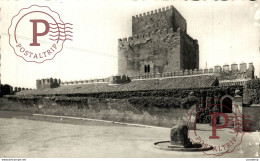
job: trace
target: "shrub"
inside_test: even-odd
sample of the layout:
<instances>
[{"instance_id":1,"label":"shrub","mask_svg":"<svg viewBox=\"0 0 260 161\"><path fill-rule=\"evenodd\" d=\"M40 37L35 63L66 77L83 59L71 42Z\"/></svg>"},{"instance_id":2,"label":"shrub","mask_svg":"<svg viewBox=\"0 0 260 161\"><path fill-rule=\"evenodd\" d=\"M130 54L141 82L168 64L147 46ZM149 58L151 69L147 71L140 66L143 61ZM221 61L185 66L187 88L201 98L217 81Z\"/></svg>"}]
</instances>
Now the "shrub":
<instances>
[{"instance_id":1,"label":"shrub","mask_svg":"<svg viewBox=\"0 0 260 161\"><path fill-rule=\"evenodd\" d=\"M132 97L128 99L128 102L132 104L146 106L155 106L161 108L183 108L188 109L194 104L198 103L198 98L194 96L185 98L166 97L161 97L147 96L145 97Z\"/></svg>"},{"instance_id":2,"label":"shrub","mask_svg":"<svg viewBox=\"0 0 260 161\"><path fill-rule=\"evenodd\" d=\"M255 80L251 80L246 83L243 95L243 103L246 104L259 104L260 102L260 79L253 79Z\"/></svg>"},{"instance_id":3,"label":"shrub","mask_svg":"<svg viewBox=\"0 0 260 161\"><path fill-rule=\"evenodd\" d=\"M189 109L192 105L197 104L199 103L199 99L197 97L193 96L189 96L185 98L184 97L181 101L181 104L182 108Z\"/></svg>"}]
</instances>

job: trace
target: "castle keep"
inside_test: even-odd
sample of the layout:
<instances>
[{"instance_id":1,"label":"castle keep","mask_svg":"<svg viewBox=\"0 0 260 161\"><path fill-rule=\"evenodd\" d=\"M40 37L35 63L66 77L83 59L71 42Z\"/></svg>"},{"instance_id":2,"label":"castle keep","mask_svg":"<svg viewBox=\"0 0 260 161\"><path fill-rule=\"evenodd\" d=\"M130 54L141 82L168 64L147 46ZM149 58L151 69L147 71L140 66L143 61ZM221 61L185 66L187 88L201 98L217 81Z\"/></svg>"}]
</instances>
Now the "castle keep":
<instances>
[{"instance_id":1,"label":"castle keep","mask_svg":"<svg viewBox=\"0 0 260 161\"><path fill-rule=\"evenodd\" d=\"M121 75L126 74L126 75L151 74L171 72L183 70L188 70L199 69L199 48L198 41L190 37L187 33L187 26L186 21L178 11L172 6L168 7L145 13L132 17L132 37L120 39L118 41L118 74Z\"/></svg>"}]
</instances>

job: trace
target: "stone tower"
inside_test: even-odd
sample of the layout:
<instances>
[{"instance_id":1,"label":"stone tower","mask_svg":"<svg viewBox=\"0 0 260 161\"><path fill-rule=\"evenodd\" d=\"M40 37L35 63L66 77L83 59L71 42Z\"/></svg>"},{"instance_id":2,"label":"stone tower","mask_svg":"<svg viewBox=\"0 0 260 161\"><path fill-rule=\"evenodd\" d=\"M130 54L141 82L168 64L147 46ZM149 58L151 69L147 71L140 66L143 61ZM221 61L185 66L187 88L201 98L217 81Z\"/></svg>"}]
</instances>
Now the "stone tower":
<instances>
[{"instance_id":1,"label":"stone tower","mask_svg":"<svg viewBox=\"0 0 260 161\"><path fill-rule=\"evenodd\" d=\"M187 27L186 21L178 11L172 6L168 7L145 13L132 17L132 33L133 37L125 38L118 40L118 74L121 75L125 74L130 76L134 75L143 74L150 74L170 72L178 71L188 69L199 69L199 48L198 41L193 39L186 33Z\"/></svg>"}]
</instances>

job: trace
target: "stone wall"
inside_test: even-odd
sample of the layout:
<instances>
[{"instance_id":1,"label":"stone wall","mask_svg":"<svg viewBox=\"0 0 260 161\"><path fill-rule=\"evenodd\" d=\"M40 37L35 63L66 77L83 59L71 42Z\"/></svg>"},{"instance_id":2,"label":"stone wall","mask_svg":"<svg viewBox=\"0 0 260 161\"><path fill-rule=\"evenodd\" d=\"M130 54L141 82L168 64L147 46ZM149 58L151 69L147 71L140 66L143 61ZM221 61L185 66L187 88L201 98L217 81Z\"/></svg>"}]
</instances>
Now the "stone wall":
<instances>
[{"instance_id":1,"label":"stone wall","mask_svg":"<svg viewBox=\"0 0 260 161\"><path fill-rule=\"evenodd\" d=\"M67 81L61 82L60 86L61 85L75 85L80 84L95 83L105 83L109 82L110 78L101 78L97 79L93 79L85 80L81 80Z\"/></svg>"},{"instance_id":2,"label":"stone wall","mask_svg":"<svg viewBox=\"0 0 260 161\"><path fill-rule=\"evenodd\" d=\"M192 105L190 102L194 101L190 98L186 103L181 106L175 105L170 103L169 106L158 106L160 102L155 103L158 105L151 103L145 99L146 104L138 102L133 104L133 99L138 97L124 98L119 99L113 98L104 98L82 97L39 97L27 97L29 98L13 96L9 98L7 97L0 99L0 110L15 111L55 115L70 116L91 118L130 123L134 123L158 126L167 127L171 127L178 123L187 123L187 119L191 111L195 106L191 109ZM231 88L229 90L215 89L210 89L203 91L199 90L194 92L194 95L199 98L199 102L204 102L199 105L197 111L198 111L210 104L214 104L214 108L213 106L202 112L197 119L197 123L210 123L211 121L210 112L220 110L220 99L224 95L228 94L233 96L234 92L238 87ZM260 105L254 104L250 106L243 106L242 108L244 125L248 131L256 131L260 129L260 119L259 115L260 109ZM175 104L179 101L165 94L169 97L160 97L163 103L165 103L165 98L171 98ZM184 96L179 102L184 102L189 96ZM147 97L143 96L138 98L143 99ZM239 87L241 91L243 90L243 87ZM214 99L210 100L210 98L218 98ZM178 93L182 95L180 91ZM185 93L189 93L187 90ZM245 119L249 120L251 121L246 121Z\"/></svg>"},{"instance_id":3,"label":"stone wall","mask_svg":"<svg viewBox=\"0 0 260 161\"><path fill-rule=\"evenodd\" d=\"M180 40L181 38L179 29L176 33L171 29L168 30L160 30L156 32L148 33L144 35L135 36L134 38L123 39L123 40L119 39L118 53L119 57L118 64L118 74L121 75L125 74L130 76L140 74L145 74L145 65L150 67L150 73L160 73L169 72L180 69Z\"/></svg>"},{"instance_id":4,"label":"stone wall","mask_svg":"<svg viewBox=\"0 0 260 161\"><path fill-rule=\"evenodd\" d=\"M156 31L164 29L168 29L172 28L174 32L179 28L183 31L187 32L186 31L187 25L186 26L186 21L180 13L172 6L169 7L163 8L153 11L137 15L132 17L132 35L137 35L144 34L148 32Z\"/></svg>"},{"instance_id":5,"label":"stone wall","mask_svg":"<svg viewBox=\"0 0 260 161\"><path fill-rule=\"evenodd\" d=\"M207 106L206 102L211 99L210 104L215 104L214 107L212 106L206 110L203 110L197 119L198 123L209 123L211 120L209 113L215 110L220 111L220 101L214 102L215 98L220 99L224 96L228 95L233 97L236 89L240 90L243 94L243 86L235 86L231 87L218 87L190 89L166 89L162 90L138 91L128 91L112 92L108 92L104 88L104 92L92 93L85 93L65 94L57 93L45 95L25 95L22 93L18 95L10 96L4 96L11 102L21 102L20 104L27 103L32 103L25 107L31 107L34 103L37 110L38 106L35 105L40 104L39 109L43 106L44 102L52 102L45 105L46 107L55 108L58 103L62 106L67 106L67 104L72 104L80 109L84 109L84 108L89 106L89 101L96 100L97 105L98 106L94 108L99 108L99 102L107 104L111 102L111 101L119 106L125 102L128 106L121 106L122 112L129 107L133 107L137 110L143 110L145 111L151 108L158 109L155 111L162 111L162 110L170 112L179 111L185 111L185 109L189 109L191 107L191 103L194 102L194 97L188 97L192 92L195 97L199 98L199 102L202 102L198 108L201 109ZM70 109L63 108L64 112L71 110L69 115L76 116L81 116L81 110L74 111ZM52 113L57 115L63 113L62 109L58 108L58 112ZM96 113L96 117L102 117L102 113ZM14 109L19 106L19 103L14 105ZM9 109L9 104L6 104L5 108ZM57 111L57 109L49 109L49 111ZM107 108L110 109L110 107L108 104ZM93 102L93 108L95 106ZM21 109L26 110L27 108ZM50 114L49 112L46 114Z\"/></svg>"},{"instance_id":6,"label":"stone wall","mask_svg":"<svg viewBox=\"0 0 260 161\"><path fill-rule=\"evenodd\" d=\"M74 102L58 101L54 101L49 98L41 98L43 99L31 100L14 100L0 99L0 110L20 111L24 112L45 114L81 117L114 121L150 125L166 127L171 127L179 123L187 123L188 118L191 111L186 109L178 108L179 109L171 108L160 108L153 106L146 107L142 106L134 105L128 103L127 99L102 99L88 98L86 102L80 102L76 101Z\"/></svg>"},{"instance_id":7,"label":"stone wall","mask_svg":"<svg viewBox=\"0 0 260 161\"><path fill-rule=\"evenodd\" d=\"M168 77L181 76L196 75L211 74L218 78L218 80L227 80L246 79L253 79L255 78L254 71L254 67L252 63L249 63L247 68L247 64L245 63L240 63L239 65L235 63L233 64L231 64L231 70L229 65L223 65L222 67L218 65L214 66L214 68L198 69L184 70L168 72L161 73L157 73L149 74L151 73L145 74L145 73L137 75L134 75L130 76L130 79L140 79L159 78Z\"/></svg>"},{"instance_id":8,"label":"stone wall","mask_svg":"<svg viewBox=\"0 0 260 161\"><path fill-rule=\"evenodd\" d=\"M76 85L81 84L98 83L103 83L118 84L122 84L130 82L131 80L128 76L124 75L120 76L119 75L117 76L111 76L108 78L91 79L87 80L79 80L69 81L61 82L60 84L61 86L68 85Z\"/></svg>"},{"instance_id":9,"label":"stone wall","mask_svg":"<svg viewBox=\"0 0 260 161\"><path fill-rule=\"evenodd\" d=\"M213 68L187 70L173 71L161 73L156 73L153 71L149 73L140 73L136 72L137 74L136 75L126 76L124 80L123 78L123 74L122 76L112 76L109 78L104 78L85 80L81 80L69 81L61 82L60 86L61 85L75 85L79 84L98 83L109 83L116 84L127 83L131 81L131 80L140 79L161 78L167 77L188 76L196 75L211 74L215 76L220 80L226 80L247 79L254 79L254 67L252 63L248 63L248 68L246 63L242 63L238 64L234 63L235 64L231 64L231 69L229 65L223 65L222 67L218 65ZM29 89L14 87L14 91L28 90ZM244 96L244 98L246 98L251 99L251 97ZM152 67L151 65L151 69L153 69Z\"/></svg>"}]
</instances>

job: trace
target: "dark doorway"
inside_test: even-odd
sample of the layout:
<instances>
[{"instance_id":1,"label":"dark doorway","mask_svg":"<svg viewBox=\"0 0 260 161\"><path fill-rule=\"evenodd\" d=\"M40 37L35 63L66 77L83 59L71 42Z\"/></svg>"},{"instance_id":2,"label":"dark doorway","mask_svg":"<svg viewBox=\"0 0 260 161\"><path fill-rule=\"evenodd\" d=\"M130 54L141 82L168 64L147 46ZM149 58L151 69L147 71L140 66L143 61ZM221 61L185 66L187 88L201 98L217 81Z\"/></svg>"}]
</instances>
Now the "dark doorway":
<instances>
[{"instance_id":1,"label":"dark doorway","mask_svg":"<svg viewBox=\"0 0 260 161\"><path fill-rule=\"evenodd\" d=\"M225 113L232 113L232 100L230 98L226 97L223 101L222 104L222 112Z\"/></svg>"}]
</instances>

